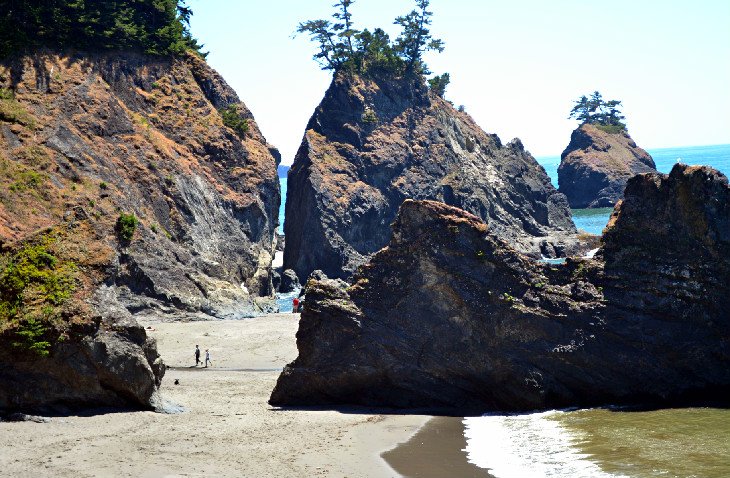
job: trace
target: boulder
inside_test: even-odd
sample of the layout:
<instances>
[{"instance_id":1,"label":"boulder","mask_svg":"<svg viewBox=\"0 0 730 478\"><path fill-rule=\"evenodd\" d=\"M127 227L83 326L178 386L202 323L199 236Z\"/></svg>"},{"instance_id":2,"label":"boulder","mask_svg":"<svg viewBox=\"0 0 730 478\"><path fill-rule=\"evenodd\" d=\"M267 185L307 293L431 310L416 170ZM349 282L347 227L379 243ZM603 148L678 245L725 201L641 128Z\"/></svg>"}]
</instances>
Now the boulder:
<instances>
[{"instance_id":1,"label":"boulder","mask_svg":"<svg viewBox=\"0 0 730 478\"><path fill-rule=\"evenodd\" d=\"M583 124L572 133L570 143L561 156L561 161L558 170L559 191L566 195L571 208L595 208L612 207L622 198L628 179L637 174L656 171L655 163L646 151L638 147L625 129L615 131L597 125Z\"/></svg>"},{"instance_id":2,"label":"boulder","mask_svg":"<svg viewBox=\"0 0 730 478\"><path fill-rule=\"evenodd\" d=\"M535 257L564 255L575 246L573 236L576 232L565 197L556 191L545 171L517 139L505 145L496 135L485 133L467 113L458 111L442 98L430 92L422 78L405 77L401 78L364 77L342 73L337 74L309 123L302 143L288 174L286 211L284 267L295 270L301 281L318 268L330 277L347 279L374 253L386 245L390 236L390 225L404 199L432 199L462 208L489 222L492 231L519 250Z\"/></svg>"},{"instance_id":3,"label":"boulder","mask_svg":"<svg viewBox=\"0 0 730 478\"><path fill-rule=\"evenodd\" d=\"M133 318L130 313L113 298L110 290L101 288L92 302L104 307L102 314L94 316L85 324L73 324L64 331L65 338L51 341L46 357L19 346L19 337L11 329L0 333L0 359L6 364L0 371L0 413L33 411L44 414L64 413L85 408L118 407L163 411L163 403L158 394L158 388L165 373L165 366L157 352L156 343Z\"/></svg>"},{"instance_id":4,"label":"boulder","mask_svg":"<svg viewBox=\"0 0 730 478\"><path fill-rule=\"evenodd\" d=\"M295 272L291 269L287 269L282 273L281 277L281 281L280 285L279 292L286 293L293 292L301 287L297 276Z\"/></svg>"},{"instance_id":5,"label":"boulder","mask_svg":"<svg viewBox=\"0 0 730 478\"><path fill-rule=\"evenodd\" d=\"M297 334L298 357L281 373L269 403L280 406L322 406L355 405L456 410L460 413L528 410L613 404L669 405L708 401L727 403L730 389L730 349L726 346L730 331L730 193L727 178L710 168L677 165L670 175L646 174L629 179L625 200L618 204L595 259L568 259L565 265L546 265L521 254L498 236L479 218L457 208L430 201L405 201L398 214L390 243L361 268L351 287L345 290L329 279L308 281L307 298Z\"/></svg>"}]
</instances>

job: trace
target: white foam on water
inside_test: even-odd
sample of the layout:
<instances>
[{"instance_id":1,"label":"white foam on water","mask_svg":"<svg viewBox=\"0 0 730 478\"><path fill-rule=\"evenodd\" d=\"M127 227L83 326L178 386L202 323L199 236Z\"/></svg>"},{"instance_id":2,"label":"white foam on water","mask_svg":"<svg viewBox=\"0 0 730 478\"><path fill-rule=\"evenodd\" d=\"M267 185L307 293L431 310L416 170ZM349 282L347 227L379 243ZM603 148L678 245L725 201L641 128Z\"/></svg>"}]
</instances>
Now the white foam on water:
<instances>
[{"instance_id":1,"label":"white foam on water","mask_svg":"<svg viewBox=\"0 0 730 478\"><path fill-rule=\"evenodd\" d=\"M467 442L466 452L470 463L487 470L497 478L544 478L555 477L590 478L619 477L604 471L586 455L581 453L574 445L576 437L556 420L550 418L565 412L552 411L541 413L505 416L489 415L465 419L465 435Z\"/></svg>"},{"instance_id":2,"label":"white foam on water","mask_svg":"<svg viewBox=\"0 0 730 478\"><path fill-rule=\"evenodd\" d=\"M582 258L589 259L593 259L595 255L599 250L599 248L598 248L588 251L587 254Z\"/></svg>"}]
</instances>

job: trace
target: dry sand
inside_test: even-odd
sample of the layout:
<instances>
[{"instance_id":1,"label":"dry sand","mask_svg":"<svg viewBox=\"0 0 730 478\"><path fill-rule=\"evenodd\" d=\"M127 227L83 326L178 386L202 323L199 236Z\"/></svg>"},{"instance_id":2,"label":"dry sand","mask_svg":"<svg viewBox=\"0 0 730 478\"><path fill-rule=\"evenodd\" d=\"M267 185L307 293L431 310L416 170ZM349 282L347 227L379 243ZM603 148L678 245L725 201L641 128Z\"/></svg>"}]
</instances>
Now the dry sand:
<instances>
[{"instance_id":1,"label":"dry sand","mask_svg":"<svg viewBox=\"0 0 730 478\"><path fill-rule=\"evenodd\" d=\"M163 414L148 412L105 413L88 416L54 417L50 423L0 423L0 475L18 477L51 476L55 477L118 476L150 477L183 476L305 477L382 477L399 476L378 456L382 452L408 440L430 417L415 415L375 415L371 413L344 413L336 411L280 410L268 406L267 401L282 367L296 357L295 335L298 315L279 314L248 320L181 323L143 323L155 329L148 332L157 338L160 353L169 367L161 388L162 396L186 408L181 414ZM194 344L210 349L213 366L207 369L194 368Z\"/></svg>"}]
</instances>

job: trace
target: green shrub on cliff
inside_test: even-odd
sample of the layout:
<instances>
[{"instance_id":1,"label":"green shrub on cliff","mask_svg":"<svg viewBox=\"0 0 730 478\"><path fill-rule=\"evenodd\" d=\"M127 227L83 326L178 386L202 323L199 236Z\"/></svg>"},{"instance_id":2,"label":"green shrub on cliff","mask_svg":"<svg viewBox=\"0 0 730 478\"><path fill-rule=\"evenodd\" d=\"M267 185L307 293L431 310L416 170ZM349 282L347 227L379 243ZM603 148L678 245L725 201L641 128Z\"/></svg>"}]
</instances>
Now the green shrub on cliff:
<instances>
[{"instance_id":1,"label":"green shrub on cliff","mask_svg":"<svg viewBox=\"0 0 730 478\"><path fill-rule=\"evenodd\" d=\"M201 46L189 33L189 22L192 12L182 0L142 0L102 1L80 0L0 0L0 58L13 54L42 47L57 48L77 48L87 50L135 50L154 55L174 55L190 50L200 53Z\"/></svg>"},{"instance_id":2,"label":"green shrub on cliff","mask_svg":"<svg viewBox=\"0 0 730 478\"><path fill-rule=\"evenodd\" d=\"M137 218L134 214L128 214L122 213L118 218L116 224L116 229L117 235L120 240L124 242L130 242L133 237L139 222Z\"/></svg>"},{"instance_id":3,"label":"green shrub on cliff","mask_svg":"<svg viewBox=\"0 0 730 478\"><path fill-rule=\"evenodd\" d=\"M450 77L449 73L445 73L439 76L438 75L428 80L429 85L431 90L437 95L443 98L445 94L446 89L450 82Z\"/></svg>"},{"instance_id":4,"label":"green shrub on cliff","mask_svg":"<svg viewBox=\"0 0 730 478\"><path fill-rule=\"evenodd\" d=\"M241 116L236 105L230 105L219 112L223 121L224 125L232 129L237 133L239 137L243 138L249 129L248 119Z\"/></svg>"},{"instance_id":5,"label":"green shrub on cliff","mask_svg":"<svg viewBox=\"0 0 730 478\"><path fill-rule=\"evenodd\" d=\"M51 325L61 317L61 308L71 297L76 287L76 278L77 268L74 262L62 260L54 253L53 248L57 241L53 234L49 233L32 240L15 250L8 250L0 253L0 332L11 330L12 346L43 356L48 355Z\"/></svg>"},{"instance_id":6,"label":"green shrub on cliff","mask_svg":"<svg viewBox=\"0 0 730 478\"><path fill-rule=\"evenodd\" d=\"M15 332L16 339L12 343L13 347L28 351L43 357L48 356L51 343L46 339L49 329L36 319L32 318L28 318L23 322L21 322Z\"/></svg>"}]
</instances>

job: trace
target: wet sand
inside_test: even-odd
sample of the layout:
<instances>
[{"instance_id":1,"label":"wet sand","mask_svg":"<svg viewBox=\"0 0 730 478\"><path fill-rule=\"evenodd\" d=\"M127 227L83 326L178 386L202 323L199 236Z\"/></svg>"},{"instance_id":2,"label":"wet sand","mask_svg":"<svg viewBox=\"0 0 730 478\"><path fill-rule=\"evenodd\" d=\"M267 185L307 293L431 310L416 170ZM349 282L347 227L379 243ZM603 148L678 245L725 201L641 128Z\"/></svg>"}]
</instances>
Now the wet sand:
<instances>
[{"instance_id":1,"label":"wet sand","mask_svg":"<svg viewBox=\"0 0 730 478\"><path fill-rule=\"evenodd\" d=\"M448 477L471 478L487 478L492 477L486 470L479 468L467 461L463 419L459 417L434 417L406 442L391 450L383 453L382 456L391 467L401 475L411 478L435 478Z\"/></svg>"},{"instance_id":2,"label":"wet sand","mask_svg":"<svg viewBox=\"0 0 730 478\"><path fill-rule=\"evenodd\" d=\"M422 415L383 415L367 411L298 410L273 408L266 403L282 367L296 357L295 335L298 315L280 314L249 320L182 323L143 323L154 328L148 332L157 338L161 356L171 368L165 376L161 389L163 397L184 407L183 413L169 415L149 412L98 413L85 416L54 417L50 423L0 423L0 475L19 477L53 476L57 477L117 476L151 477L194 476L317 477L386 477L399 476L378 455L412 436L430 417ZM213 366L208 368L194 367L194 344L210 350Z\"/></svg>"}]
</instances>

